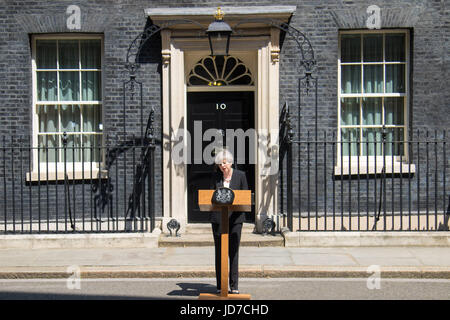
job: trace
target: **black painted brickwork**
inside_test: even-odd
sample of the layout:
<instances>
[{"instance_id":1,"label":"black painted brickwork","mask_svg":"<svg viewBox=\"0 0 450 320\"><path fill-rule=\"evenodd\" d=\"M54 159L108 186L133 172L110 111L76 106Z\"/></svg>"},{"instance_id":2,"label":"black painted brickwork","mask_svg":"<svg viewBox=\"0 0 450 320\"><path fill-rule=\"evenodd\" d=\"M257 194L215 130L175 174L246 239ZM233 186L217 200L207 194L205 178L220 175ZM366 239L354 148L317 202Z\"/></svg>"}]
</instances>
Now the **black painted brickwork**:
<instances>
[{"instance_id":1,"label":"black painted brickwork","mask_svg":"<svg viewBox=\"0 0 450 320\"><path fill-rule=\"evenodd\" d=\"M66 29L66 7L76 3L81 9L81 29L75 32L104 34L104 89L103 94L104 132L121 133L123 124L122 85L128 76L124 68L125 57L129 44L149 23L143 9L150 7L202 7L274 5L273 1L178 1L171 0L149 1L89 1L85 0L69 1L3 1L0 8L0 136L27 135L31 134L31 91L31 53L30 38L32 34L73 32ZM318 105L318 130L335 130L337 122L337 75L338 29L366 29L366 10L369 5L377 5L381 8L382 28L410 28L412 37L412 43L410 126L415 130L442 130L450 127L449 105L450 98L447 86L449 71L450 4L444 1L283 1L280 5L297 5L297 10L290 24L305 33L313 45L318 65L314 74L319 80ZM153 53L139 71L137 79L143 83L143 97L146 109L144 115L145 120L152 105L155 109L156 135L161 136L161 74L157 54ZM282 49L280 75L280 104L287 100L293 109L295 125L297 123L297 82L302 70L297 67L298 59L294 42L287 38ZM300 122L302 134L314 128L315 114L311 97L303 102ZM136 106L131 105L126 120L128 134L139 134L140 116ZM157 212L160 216L162 206L161 149L156 149L157 189ZM7 189L12 189L12 179L6 179ZM294 179L294 190L298 190L299 179ZM15 189L19 185L16 180Z\"/></svg>"}]
</instances>

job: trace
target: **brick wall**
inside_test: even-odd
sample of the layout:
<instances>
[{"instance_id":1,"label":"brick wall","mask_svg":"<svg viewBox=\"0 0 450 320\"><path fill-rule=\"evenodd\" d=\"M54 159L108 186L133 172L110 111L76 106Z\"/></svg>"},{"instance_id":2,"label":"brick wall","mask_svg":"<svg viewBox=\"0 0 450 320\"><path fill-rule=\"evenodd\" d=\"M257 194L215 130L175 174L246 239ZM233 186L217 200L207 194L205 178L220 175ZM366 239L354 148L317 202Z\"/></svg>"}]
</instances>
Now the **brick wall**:
<instances>
[{"instance_id":1,"label":"brick wall","mask_svg":"<svg viewBox=\"0 0 450 320\"><path fill-rule=\"evenodd\" d=\"M36 34L77 32L84 33L98 33L104 35L104 89L103 94L104 132L114 134L123 132L123 102L122 85L129 78L124 66L127 49L133 39L141 33L149 22L143 11L149 7L200 7L273 5L273 1L175 1L171 0L147 1L89 1L85 0L71 1L7 1L0 9L0 97L0 136L28 135L32 132L31 109L32 104L31 63L31 53L30 36ZM318 79L318 106L317 121L319 130L335 130L337 122L337 77L338 31L342 29L366 29L367 10L368 5L378 5L381 9L381 28L410 28L412 36L412 47L410 125L412 129L440 130L450 128L449 103L449 91L446 87L449 76L449 54L450 6L443 1L284 1L282 5L297 5L297 10L290 24L305 34L312 43L318 65L313 75ZM156 110L156 134L161 137L161 79L158 49L150 53L144 52L143 63L136 79L143 83L144 118L146 122L150 106ZM295 42L287 37L283 44L280 66L280 104L287 100L293 109L294 122L297 126L298 78L302 71L298 64L298 52ZM314 129L316 118L313 95L304 98L300 115L300 127L302 134ZM140 134L140 111L136 102L129 101L126 117L127 135ZM81 8L81 30L68 30L66 24L68 16L65 9L73 3ZM157 213L162 213L161 148L156 150L157 189ZM9 191L12 179L3 179ZM298 189L300 183L296 177L293 189ZM154 43L157 47L159 39L155 38Z\"/></svg>"}]
</instances>

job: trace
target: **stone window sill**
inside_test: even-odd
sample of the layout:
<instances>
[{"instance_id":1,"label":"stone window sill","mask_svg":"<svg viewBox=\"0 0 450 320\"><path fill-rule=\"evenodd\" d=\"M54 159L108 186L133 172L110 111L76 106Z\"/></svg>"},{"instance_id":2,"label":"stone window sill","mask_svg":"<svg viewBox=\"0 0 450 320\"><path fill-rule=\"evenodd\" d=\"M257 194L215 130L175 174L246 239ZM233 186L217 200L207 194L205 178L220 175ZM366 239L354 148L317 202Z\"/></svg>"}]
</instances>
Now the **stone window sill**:
<instances>
[{"instance_id":1,"label":"stone window sill","mask_svg":"<svg viewBox=\"0 0 450 320\"><path fill-rule=\"evenodd\" d=\"M383 163L372 164L367 165L367 163L362 164L362 163L358 166L357 160L356 163L344 163L342 167L339 163L334 169L334 174L337 179L341 176L359 176L363 178L367 175L378 175L382 174L383 167ZM414 164L395 162L392 166L392 162L386 163L385 174L392 175L403 175L407 176L414 175L416 171Z\"/></svg>"},{"instance_id":2,"label":"stone window sill","mask_svg":"<svg viewBox=\"0 0 450 320\"><path fill-rule=\"evenodd\" d=\"M59 181L65 181L65 176L64 171L59 172L52 171L46 172L48 171L41 171L39 172L35 171L30 172L26 172L26 182L36 182ZM75 180L85 181L96 180L99 178L99 169L91 169L93 170L77 171L66 171L67 179L72 181ZM101 179L104 179L108 177L107 171L101 171Z\"/></svg>"}]
</instances>

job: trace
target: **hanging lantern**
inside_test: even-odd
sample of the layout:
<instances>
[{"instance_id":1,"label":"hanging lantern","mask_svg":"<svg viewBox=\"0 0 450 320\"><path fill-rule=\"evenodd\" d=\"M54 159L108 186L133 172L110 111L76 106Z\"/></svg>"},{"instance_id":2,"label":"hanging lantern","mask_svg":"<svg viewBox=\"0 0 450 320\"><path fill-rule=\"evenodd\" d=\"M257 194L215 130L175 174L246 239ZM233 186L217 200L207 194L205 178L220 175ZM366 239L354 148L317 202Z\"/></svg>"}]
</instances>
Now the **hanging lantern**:
<instances>
[{"instance_id":1,"label":"hanging lantern","mask_svg":"<svg viewBox=\"0 0 450 320\"><path fill-rule=\"evenodd\" d=\"M215 15L215 20L209 26L206 32L208 36L210 47L212 57L213 56L228 56L229 47L230 39L232 31L231 27L225 22L223 20L224 12L219 8L218 8Z\"/></svg>"}]
</instances>

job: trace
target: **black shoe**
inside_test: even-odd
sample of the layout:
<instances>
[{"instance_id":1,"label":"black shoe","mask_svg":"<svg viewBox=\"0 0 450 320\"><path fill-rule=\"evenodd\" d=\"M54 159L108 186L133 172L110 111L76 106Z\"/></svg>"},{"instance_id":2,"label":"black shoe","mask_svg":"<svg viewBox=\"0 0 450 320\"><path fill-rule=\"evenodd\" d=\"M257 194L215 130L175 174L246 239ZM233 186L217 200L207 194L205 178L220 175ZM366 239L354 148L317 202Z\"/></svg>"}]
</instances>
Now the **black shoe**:
<instances>
[{"instance_id":1,"label":"black shoe","mask_svg":"<svg viewBox=\"0 0 450 320\"><path fill-rule=\"evenodd\" d=\"M232 291L231 289L229 293L234 294L239 294L239 290L235 289L232 289Z\"/></svg>"}]
</instances>

